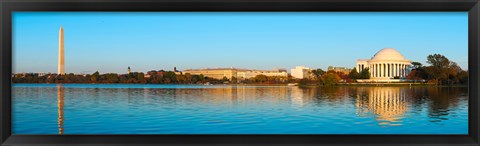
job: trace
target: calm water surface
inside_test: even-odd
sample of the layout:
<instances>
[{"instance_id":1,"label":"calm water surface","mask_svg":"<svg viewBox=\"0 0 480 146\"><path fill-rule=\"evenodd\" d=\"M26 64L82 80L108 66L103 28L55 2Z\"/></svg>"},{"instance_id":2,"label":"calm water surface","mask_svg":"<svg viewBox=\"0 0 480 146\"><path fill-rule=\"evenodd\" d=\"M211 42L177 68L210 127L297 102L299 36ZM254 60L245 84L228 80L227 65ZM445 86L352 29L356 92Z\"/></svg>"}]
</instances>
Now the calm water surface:
<instances>
[{"instance_id":1,"label":"calm water surface","mask_svg":"<svg viewBox=\"0 0 480 146\"><path fill-rule=\"evenodd\" d=\"M449 88L445 87L341 87L319 88L302 88L294 86L234 86L220 85L216 86L190 85L144 85L122 84L67 84L63 85L49 84L15 84L13 88L13 134L20 134L468 134L468 88L464 87Z\"/></svg>"}]
</instances>

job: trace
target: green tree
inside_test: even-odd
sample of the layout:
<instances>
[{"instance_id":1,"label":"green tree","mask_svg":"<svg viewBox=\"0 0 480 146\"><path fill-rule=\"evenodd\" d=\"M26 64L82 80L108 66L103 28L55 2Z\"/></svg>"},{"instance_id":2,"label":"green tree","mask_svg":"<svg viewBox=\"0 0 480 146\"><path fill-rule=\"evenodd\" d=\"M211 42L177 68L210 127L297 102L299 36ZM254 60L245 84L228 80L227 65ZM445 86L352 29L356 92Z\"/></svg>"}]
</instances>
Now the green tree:
<instances>
[{"instance_id":1,"label":"green tree","mask_svg":"<svg viewBox=\"0 0 480 146\"><path fill-rule=\"evenodd\" d=\"M177 83L184 84L188 83L187 82L187 79L185 75L178 75L176 76L177 82Z\"/></svg>"},{"instance_id":2,"label":"green tree","mask_svg":"<svg viewBox=\"0 0 480 146\"><path fill-rule=\"evenodd\" d=\"M419 69L420 68L424 66L420 63L418 62L413 62L410 64L412 64L414 69Z\"/></svg>"},{"instance_id":3,"label":"green tree","mask_svg":"<svg viewBox=\"0 0 480 146\"><path fill-rule=\"evenodd\" d=\"M176 81L176 75L175 73L171 71L168 71L163 73L164 83L167 83L168 84L173 82L174 84Z\"/></svg>"},{"instance_id":4,"label":"green tree","mask_svg":"<svg viewBox=\"0 0 480 146\"><path fill-rule=\"evenodd\" d=\"M191 82L193 83L197 83L201 81L200 79L200 75L192 75Z\"/></svg>"},{"instance_id":5,"label":"green tree","mask_svg":"<svg viewBox=\"0 0 480 146\"><path fill-rule=\"evenodd\" d=\"M114 73L107 73L109 74L105 74L107 84L108 83L118 83L119 81L119 79L118 74Z\"/></svg>"},{"instance_id":6,"label":"green tree","mask_svg":"<svg viewBox=\"0 0 480 146\"><path fill-rule=\"evenodd\" d=\"M229 80L225 75L222 80L224 82L230 81Z\"/></svg>"},{"instance_id":7,"label":"green tree","mask_svg":"<svg viewBox=\"0 0 480 146\"><path fill-rule=\"evenodd\" d=\"M99 79L100 75L101 74L97 71L90 76L90 80L92 83L96 83Z\"/></svg>"},{"instance_id":8,"label":"green tree","mask_svg":"<svg viewBox=\"0 0 480 146\"><path fill-rule=\"evenodd\" d=\"M231 82L233 83L237 83L237 78L233 76L231 78Z\"/></svg>"},{"instance_id":9,"label":"green tree","mask_svg":"<svg viewBox=\"0 0 480 146\"><path fill-rule=\"evenodd\" d=\"M356 81L356 79L361 75L357 72L356 68L353 68L348 75L349 78L355 81Z\"/></svg>"},{"instance_id":10,"label":"green tree","mask_svg":"<svg viewBox=\"0 0 480 146\"><path fill-rule=\"evenodd\" d=\"M268 77L266 75L260 74L258 76L257 74L254 78L255 82L260 83L264 83L268 81Z\"/></svg>"},{"instance_id":11,"label":"green tree","mask_svg":"<svg viewBox=\"0 0 480 146\"><path fill-rule=\"evenodd\" d=\"M146 83L145 76L146 75L142 72L138 73L137 73L136 77L137 83Z\"/></svg>"},{"instance_id":12,"label":"green tree","mask_svg":"<svg viewBox=\"0 0 480 146\"><path fill-rule=\"evenodd\" d=\"M370 75L371 75L369 71L369 68L364 68L359 74L358 80L359 79L370 79Z\"/></svg>"},{"instance_id":13,"label":"green tree","mask_svg":"<svg viewBox=\"0 0 480 146\"><path fill-rule=\"evenodd\" d=\"M184 75L186 79L186 82L190 84L192 83L196 83L192 81L193 76L189 73L185 73Z\"/></svg>"}]
</instances>

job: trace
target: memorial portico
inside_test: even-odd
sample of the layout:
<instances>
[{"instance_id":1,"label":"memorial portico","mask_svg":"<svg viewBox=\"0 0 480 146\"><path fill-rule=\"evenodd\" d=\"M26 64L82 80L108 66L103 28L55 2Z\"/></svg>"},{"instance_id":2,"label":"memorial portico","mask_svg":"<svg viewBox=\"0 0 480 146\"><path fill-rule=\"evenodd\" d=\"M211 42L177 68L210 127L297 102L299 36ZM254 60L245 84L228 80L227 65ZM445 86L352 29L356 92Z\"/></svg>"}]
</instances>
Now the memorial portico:
<instances>
[{"instance_id":1,"label":"memorial portico","mask_svg":"<svg viewBox=\"0 0 480 146\"><path fill-rule=\"evenodd\" d=\"M374 81L377 80L385 80L397 78L401 79L406 78L411 68L411 61L405 59L403 55L396 50L392 48L384 48L376 53L370 60L362 59L357 60L356 66L357 72L360 72L367 68L369 69L370 75L370 79Z\"/></svg>"}]
</instances>

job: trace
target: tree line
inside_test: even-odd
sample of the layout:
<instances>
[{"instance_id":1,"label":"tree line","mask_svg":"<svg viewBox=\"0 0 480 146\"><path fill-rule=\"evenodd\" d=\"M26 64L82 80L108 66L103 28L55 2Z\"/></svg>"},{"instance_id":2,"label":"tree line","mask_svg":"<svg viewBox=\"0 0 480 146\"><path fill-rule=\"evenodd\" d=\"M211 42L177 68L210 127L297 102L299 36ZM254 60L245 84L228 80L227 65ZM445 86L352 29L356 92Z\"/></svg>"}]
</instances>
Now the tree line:
<instances>
[{"instance_id":1,"label":"tree line","mask_svg":"<svg viewBox=\"0 0 480 146\"><path fill-rule=\"evenodd\" d=\"M331 70L325 71L319 68L320 69L315 69L310 71L311 76L312 77L308 78L301 79L297 82L301 85L312 85L333 86L339 84L337 83L345 82L347 83L356 82L357 79L369 79L370 77L370 73L368 67L363 70L359 72L357 72L356 68L353 68L347 75L343 72L338 72L334 70Z\"/></svg>"},{"instance_id":2,"label":"tree line","mask_svg":"<svg viewBox=\"0 0 480 146\"><path fill-rule=\"evenodd\" d=\"M100 74L98 71L92 74L80 75L76 75L72 73L63 75L49 74L42 76L33 73L17 74L11 79L15 83L127 83L150 84L202 84L209 83L213 84L226 83L241 83L272 84L297 83L301 85L315 85L332 86L341 83L353 83L360 79L369 79L371 75L368 67L359 72L354 68L347 74L341 72L337 72L333 70L325 71L319 68L309 71L310 77L302 79L296 79L291 77L258 75L254 77L246 79L238 79L234 77L219 79L212 78L202 75L193 75L188 73L182 74L177 74L178 72L160 70L155 72L155 70L147 72L147 76L142 72L134 72L127 74L120 74L112 73ZM427 55L427 60L428 66L424 66L418 62L412 62L413 68L407 76L407 81L432 83L440 85L468 84L468 71L463 70L454 62L442 55L438 54Z\"/></svg>"},{"instance_id":3,"label":"tree line","mask_svg":"<svg viewBox=\"0 0 480 146\"><path fill-rule=\"evenodd\" d=\"M461 69L456 62L451 61L446 57L440 54L433 54L428 56L427 55L427 60L428 66L424 66L418 62L412 62L413 67L412 71L408 74L407 79L410 80L419 81L423 80L429 83L432 83L440 85L448 85L461 84L465 85L468 84L469 72Z\"/></svg>"},{"instance_id":4,"label":"tree line","mask_svg":"<svg viewBox=\"0 0 480 146\"><path fill-rule=\"evenodd\" d=\"M418 62L412 62L413 67L409 74L405 78L407 82L422 82L431 83L439 85L464 85L468 84L468 71L462 70L455 62L451 61L446 57L442 55L438 54L432 54L427 56L427 62L430 66L424 66ZM321 69L316 69L311 71L312 77L310 78L302 79L297 82L303 85L316 85L331 86L336 85L340 83L353 83L357 82L357 79L370 79L371 74L368 67L359 72L354 68L347 74L340 72L335 72L334 70L330 70L326 72ZM394 79L398 79L401 77L394 77Z\"/></svg>"},{"instance_id":5,"label":"tree line","mask_svg":"<svg viewBox=\"0 0 480 146\"><path fill-rule=\"evenodd\" d=\"M72 73L63 75L53 74L47 74L43 76L38 76L40 75L32 73L20 74L16 74L12 79L14 83L122 83L129 84L127 83L146 84L201 84L209 82L212 83L223 83L223 81L217 79L206 77L202 75L192 75L188 73L184 74L176 74L172 71L161 71L161 73L158 71L151 71L147 73L150 77L145 77L145 73L141 72L134 72L127 74L122 74L110 73L100 74L98 71L92 74L80 75L76 75Z\"/></svg>"},{"instance_id":6,"label":"tree line","mask_svg":"<svg viewBox=\"0 0 480 146\"><path fill-rule=\"evenodd\" d=\"M12 78L13 83L107 83L142 84L202 84L209 83L213 84L232 83L248 83L269 84L273 84L286 83L289 81L288 77L274 76L268 76L260 74L254 77L242 80L232 77L229 78L225 77L222 79L217 79L205 76L201 74L199 75L195 75L188 73L182 74L178 74L172 71L162 71L150 71L146 74L142 72L134 72L127 74L122 74L110 73L100 74L98 71L92 74L78 75L71 73L63 75L53 74L48 74L41 76L38 74L33 73L17 74Z\"/></svg>"}]
</instances>

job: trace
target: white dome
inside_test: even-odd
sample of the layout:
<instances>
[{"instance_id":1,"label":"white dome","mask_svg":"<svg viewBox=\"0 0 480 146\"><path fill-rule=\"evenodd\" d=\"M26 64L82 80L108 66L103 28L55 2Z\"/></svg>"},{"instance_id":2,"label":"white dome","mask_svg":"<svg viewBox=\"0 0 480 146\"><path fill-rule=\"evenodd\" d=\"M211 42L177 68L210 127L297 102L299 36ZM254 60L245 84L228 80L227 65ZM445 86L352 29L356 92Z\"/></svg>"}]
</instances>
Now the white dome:
<instances>
[{"instance_id":1,"label":"white dome","mask_svg":"<svg viewBox=\"0 0 480 146\"><path fill-rule=\"evenodd\" d=\"M405 60L404 56L398 52L398 51L393 48L385 48L379 51L373 56L371 60Z\"/></svg>"}]
</instances>

